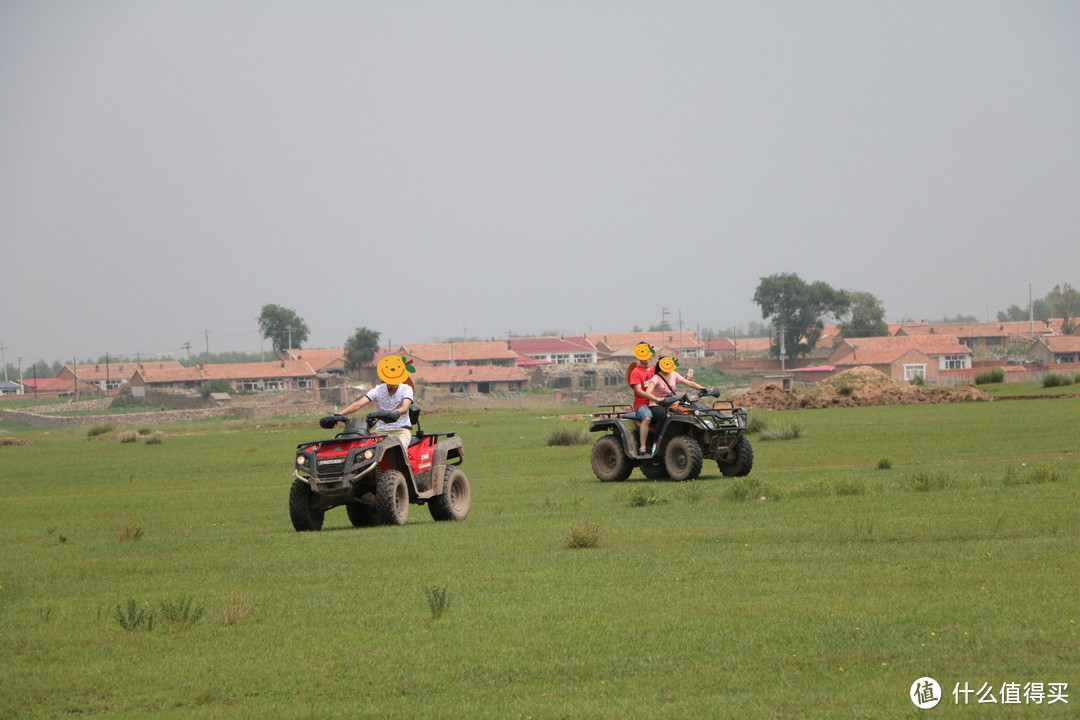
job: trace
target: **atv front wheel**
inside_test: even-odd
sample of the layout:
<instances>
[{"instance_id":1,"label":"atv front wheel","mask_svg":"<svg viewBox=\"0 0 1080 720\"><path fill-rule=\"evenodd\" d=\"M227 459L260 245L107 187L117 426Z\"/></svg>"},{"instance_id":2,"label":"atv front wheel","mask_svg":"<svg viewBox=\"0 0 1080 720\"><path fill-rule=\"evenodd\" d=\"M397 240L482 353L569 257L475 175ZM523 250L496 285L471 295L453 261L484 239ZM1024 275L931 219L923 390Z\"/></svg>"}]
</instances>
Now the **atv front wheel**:
<instances>
[{"instance_id":1,"label":"atv front wheel","mask_svg":"<svg viewBox=\"0 0 1080 720\"><path fill-rule=\"evenodd\" d=\"M470 508L471 494L469 483L465 473L458 467L448 468L448 472L443 482L443 490L441 494L432 498L428 503L428 510L435 521L458 520L464 520L467 516Z\"/></svg>"},{"instance_id":2,"label":"atv front wheel","mask_svg":"<svg viewBox=\"0 0 1080 720\"><path fill-rule=\"evenodd\" d=\"M325 510L312 510L311 503L312 493L309 485L301 480L295 479L290 491L289 504L290 517L294 528L297 532L321 530L323 524Z\"/></svg>"},{"instance_id":3,"label":"atv front wheel","mask_svg":"<svg viewBox=\"0 0 1080 720\"><path fill-rule=\"evenodd\" d=\"M393 525L404 525L408 519L409 507L409 496L407 484L404 475L395 469L381 473L376 488L376 505L379 518L386 524Z\"/></svg>"},{"instance_id":4,"label":"atv front wheel","mask_svg":"<svg viewBox=\"0 0 1080 720\"><path fill-rule=\"evenodd\" d=\"M633 465L623 450L622 444L616 435L608 435L598 439L593 447L591 455L591 465L596 477L603 482L624 482L632 472Z\"/></svg>"},{"instance_id":5,"label":"atv front wheel","mask_svg":"<svg viewBox=\"0 0 1080 720\"><path fill-rule=\"evenodd\" d=\"M703 463L703 453L699 444L692 438L686 435L680 435L669 440L664 455L664 460L667 473L674 481L687 481L692 480L700 474Z\"/></svg>"},{"instance_id":6,"label":"atv front wheel","mask_svg":"<svg viewBox=\"0 0 1080 720\"><path fill-rule=\"evenodd\" d=\"M740 436L735 444L722 460L716 460L722 474L728 477L742 477L749 474L753 465L753 451L750 441L744 436Z\"/></svg>"}]
</instances>

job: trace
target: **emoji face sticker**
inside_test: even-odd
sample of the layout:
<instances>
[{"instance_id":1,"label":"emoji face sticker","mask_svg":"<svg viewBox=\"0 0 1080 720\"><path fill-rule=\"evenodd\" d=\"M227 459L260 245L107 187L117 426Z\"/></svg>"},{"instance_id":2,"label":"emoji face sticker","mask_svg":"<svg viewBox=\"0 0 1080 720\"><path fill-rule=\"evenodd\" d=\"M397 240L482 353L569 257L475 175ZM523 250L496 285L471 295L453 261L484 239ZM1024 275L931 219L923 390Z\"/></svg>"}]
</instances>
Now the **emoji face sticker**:
<instances>
[{"instance_id":1,"label":"emoji face sticker","mask_svg":"<svg viewBox=\"0 0 1080 720\"><path fill-rule=\"evenodd\" d=\"M662 372L669 373L674 371L678 366L678 362L670 357L663 357L658 362L658 367Z\"/></svg>"},{"instance_id":2,"label":"emoji face sticker","mask_svg":"<svg viewBox=\"0 0 1080 720\"><path fill-rule=\"evenodd\" d=\"M394 355L388 355L380 360L377 366L377 373L380 380L389 385L398 385L404 383L415 369L404 356Z\"/></svg>"},{"instance_id":3,"label":"emoji face sticker","mask_svg":"<svg viewBox=\"0 0 1080 720\"><path fill-rule=\"evenodd\" d=\"M654 352L654 348L645 342L639 342L634 348L634 357L641 361L646 361L650 359Z\"/></svg>"}]
</instances>

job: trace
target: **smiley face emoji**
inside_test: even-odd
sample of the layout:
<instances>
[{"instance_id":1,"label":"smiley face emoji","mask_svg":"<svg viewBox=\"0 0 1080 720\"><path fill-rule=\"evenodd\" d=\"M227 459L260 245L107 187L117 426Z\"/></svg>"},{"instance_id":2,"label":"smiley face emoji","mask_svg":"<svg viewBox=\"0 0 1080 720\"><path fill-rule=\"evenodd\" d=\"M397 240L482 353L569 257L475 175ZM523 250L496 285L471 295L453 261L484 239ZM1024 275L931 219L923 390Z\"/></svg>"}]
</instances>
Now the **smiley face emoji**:
<instances>
[{"instance_id":1,"label":"smiley face emoji","mask_svg":"<svg viewBox=\"0 0 1080 720\"><path fill-rule=\"evenodd\" d=\"M404 356L396 355L388 355L380 360L377 366L377 373L380 380L389 385L398 385L404 383L415 369Z\"/></svg>"},{"instance_id":2,"label":"smiley face emoji","mask_svg":"<svg viewBox=\"0 0 1080 720\"><path fill-rule=\"evenodd\" d=\"M639 342L634 348L634 357L641 361L646 361L650 359L654 352L654 348L645 342Z\"/></svg>"},{"instance_id":3,"label":"smiley face emoji","mask_svg":"<svg viewBox=\"0 0 1080 720\"><path fill-rule=\"evenodd\" d=\"M678 367L678 363L674 358L668 357L663 357L658 362L658 367L662 372L669 373L674 371Z\"/></svg>"}]
</instances>

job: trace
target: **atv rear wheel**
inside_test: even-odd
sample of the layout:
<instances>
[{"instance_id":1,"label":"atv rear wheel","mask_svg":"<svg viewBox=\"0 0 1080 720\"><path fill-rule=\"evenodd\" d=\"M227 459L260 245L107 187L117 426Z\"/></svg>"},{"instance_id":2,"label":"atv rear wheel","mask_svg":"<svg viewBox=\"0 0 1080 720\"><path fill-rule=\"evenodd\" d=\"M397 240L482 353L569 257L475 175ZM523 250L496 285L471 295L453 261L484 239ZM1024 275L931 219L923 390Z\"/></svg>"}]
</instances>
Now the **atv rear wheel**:
<instances>
[{"instance_id":1,"label":"atv rear wheel","mask_svg":"<svg viewBox=\"0 0 1080 720\"><path fill-rule=\"evenodd\" d=\"M409 496L408 487L404 476L400 471L390 470L382 473L378 480L376 488L376 503L378 516L384 524L395 525L404 525L408 519L409 509Z\"/></svg>"},{"instance_id":2,"label":"atv rear wheel","mask_svg":"<svg viewBox=\"0 0 1080 720\"><path fill-rule=\"evenodd\" d=\"M665 466L668 476L677 481L687 481L696 478L701 472L703 461L703 454L700 446L693 438L686 435L679 435L668 441L664 456Z\"/></svg>"},{"instance_id":3,"label":"atv rear wheel","mask_svg":"<svg viewBox=\"0 0 1080 720\"><path fill-rule=\"evenodd\" d=\"M351 522L354 527L368 527L380 524L377 509L365 503L357 502L353 502L346 505L348 516Z\"/></svg>"},{"instance_id":4,"label":"atv rear wheel","mask_svg":"<svg viewBox=\"0 0 1080 720\"><path fill-rule=\"evenodd\" d=\"M309 485L301 480L295 479L290 491L289 502L290 517L294 528L297 532L321 530L323 524L325 510L312 510L311 503L312 493Z\"/></svg>"},{"instance_id":5,"label":"atv rear wheel","mask_svg":"<svg viewBox=\"0 0 1080 720\"><path fill-rule=\"evenodd\" d=\"M735 444L722 460L717 460L718 467L723 475L730 477L742 477L749 474L753 465L753 451L750 441L744 436L740 436Z\"/></svg>"},{"instance_id":6,"label":"atv rear wheel","mask_svg":"<svg viewBox=\"0 0 1080 720\"><path fill-rule=\"evenodd\" d=\"M471 497L470 487L465 473L459 467L450 467L443 481L443 490L441 494L431 498L428 503L428 510L435 521L458 520L465 519L470 509Z\"/></svg>"},{"instance_id":7,"label":"atv rear wheel","mask_svg":"<svg viewBox=\"0 0 1080 720\"><path fill-rule=\"evenodd\" d=\"M592 468L597 478L603 482L624 482L632 472L633 465L623 450L622 444L616 435L608 435L598 439L592 448L591 459Z\"/></svg>"}]
</instances>

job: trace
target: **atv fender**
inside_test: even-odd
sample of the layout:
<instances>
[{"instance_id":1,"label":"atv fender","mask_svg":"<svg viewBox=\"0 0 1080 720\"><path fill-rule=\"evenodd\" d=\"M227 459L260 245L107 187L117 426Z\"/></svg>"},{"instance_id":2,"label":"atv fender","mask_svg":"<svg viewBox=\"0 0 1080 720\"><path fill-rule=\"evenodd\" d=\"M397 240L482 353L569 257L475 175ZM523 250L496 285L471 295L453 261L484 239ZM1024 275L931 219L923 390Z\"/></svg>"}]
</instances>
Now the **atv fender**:
<instances>
[{"instance_id":1,"label":"atv fender","mask_svg":"<svg viewBox=\"0 0 1080 720\"><path fill-rule=\"evenodd\" d=\"M590 426L590 432L612 432L621 438L624 448L636 448L636 442L633 435L636 430L629 427L627 422L619 418L612 417L610 418L596 418L591 421Z\"/></svg>"},{"instance_id":2,"label":"atv fender","mask_svg":"<svg viewBox=\"0 0 1080 720\"><path fill-rule=\"evenodd\" d=\"M441 494L443 490L443 483L447 473L447 465L460 465L463 461L463 444L460 437L448 437L437 443L433 452L433 460L430 492L432 496Z\"/></svg>"}]
</instances>

